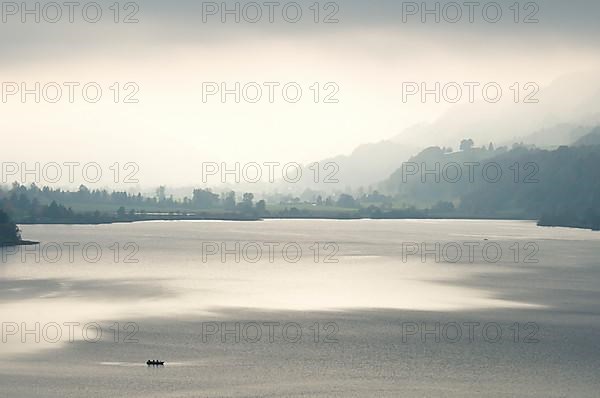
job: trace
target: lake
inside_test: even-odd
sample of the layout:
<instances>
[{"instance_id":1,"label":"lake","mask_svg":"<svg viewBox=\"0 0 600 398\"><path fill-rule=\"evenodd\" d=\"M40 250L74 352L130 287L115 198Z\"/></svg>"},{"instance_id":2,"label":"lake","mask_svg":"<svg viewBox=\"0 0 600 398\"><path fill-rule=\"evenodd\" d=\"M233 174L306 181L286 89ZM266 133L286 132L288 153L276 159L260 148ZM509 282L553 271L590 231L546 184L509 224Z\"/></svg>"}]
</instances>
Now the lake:
<instances>
[{"instance_id":1,"label":"lake","mask_svg":"<svg viewBox=\"0 0 600 398\"><path fill-rule=\"evenodd\" d=\"M273 220L258 222L152 222L93 226L23 225L23 238L40 241L40 246L0 249L0 317L2 324L0 383L4 395L12 397L147 396L186 397L211 396L306 396L473 397L477 396L596 397L600 382L600 233L574 229L537 227L534 222L443 220ZM144 363L151 358L167 361L166 367L149 367Z\"/></svg>"}]
</instances>

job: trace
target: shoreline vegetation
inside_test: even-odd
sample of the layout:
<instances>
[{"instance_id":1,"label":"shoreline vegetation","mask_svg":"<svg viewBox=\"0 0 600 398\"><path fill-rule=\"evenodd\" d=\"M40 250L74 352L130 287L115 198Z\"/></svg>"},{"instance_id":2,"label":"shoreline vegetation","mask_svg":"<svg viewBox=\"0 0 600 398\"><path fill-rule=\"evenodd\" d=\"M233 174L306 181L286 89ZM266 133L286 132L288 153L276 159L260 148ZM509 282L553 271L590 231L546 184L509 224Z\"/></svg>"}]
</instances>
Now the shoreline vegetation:
<instances>
[{"instance_id":1,"label":"shoreline vegetation","mask_svg":"<svg viewBox=\"0 0 600 398\"><path fill-rule=\"evenodd\" d=\"M211 210L194 212L178 210L168 212L127 210L121 207L115 211L74 212L71 208L66 208L53 202L48 207L64 208L65 213L54 216L23 214L0 223L0 247L37 244L37 242L21 239L21 232L17 225L94 225L156 221L242 221L253 222L278 219L303 220L359 220L363 219L382 220L404 220L408 219L423 220L513 220L536 221L539 227L562 227L600 231L600 224L590 223L595 219L578 220L574 215L533 217L525 212L506 212L502 214L472 214L451 209L417 209L413 207L401 209L384 209L374 206L351 209L335 208L336 209L314 207L310 209L293 207L275 211L263 210L259 212L253 207L251 211L228 212ZM7 217L5 212L0 209L0 221L3 214ZM442 207L448 204L437 204Z\"/></svg>"},{"instance_id":2,"label":"shoreline vegetation","mask_svg":"<svg viewBox=\"0 0 600 398\"><path fill-rule=\"evenodd\" d=\"M386 210L376 206L352 209L333 209L314 207L310 209L293 207L275 211L263 210L259 212L253 208L249 211L231 212L212 211L200 212L179 211L161 212L139 212L133 209L128 212L122 207L114 211L75 212L70 208L66 208L53 202L48 207L64 208L65 214L43 215L22 214L4 223L0 222L0 247L38 244L34 242L21 239L20 231L16 224L23 225L39 224L44 225L93 225L157 221L257 221L279 219L316 220L358 220L362 219L387 220L419 219L440 220L513 220L536 221L539 227L564 227L600 231L600 224L597 218L580 219L574 215L545 215L539 218L525 212L505 212L501 214L473 214L452 209L422 209L410 208ZM447 207L448 204L437 204L437 207Z\"/></svg>"},{"instance_id":3,"label":"shoreline vegetation","mask_svg":"<svg viewBox=\"0 0 600 398\"><path fill-rule=\"evenodd\" d=\"M365 188L339 190L337 185L294 186L296 193L277 193L278 188L284 192L291 187L274 186L275 193L267 193L258 198L252 192L238 193L232 191L214 192L210 189L193 189L191 196L174 198L163 185L152 195L89 188L84 185L73 191L32 184L27 186L14 182L10 188L0 188L0 244L15 244L22 241L17 225L46 224L103 224L148 221L212 220L217 221L256 221L268 219L323 219L342 220L365 219L455 219L488 220L536 220L539 226L600 230L600 145L562 146L554 150L545 150L516 143L512 148L488 146L475 147L472 140L462 140L459 152L448 148L430 147L410 159L386 180ZM469 172L469 178L451 180L430 175L432 170L445 170L450 166L456 168L466 164L473 165L493 165L497 178ZM418 173L417 169L426 170L426 175Z\"/></svg>"},{"instance_id":4,"label":"shoreline vegetation","mask_svg":"<svg viewBox=\"0 0 600 398\"><path fill-rule=\"evenodd\" d=\"M179 201L169 198L135 196L114 192L110 195L105 191L88 191L83 185L78 192L62 191L54 191L46 187L41 190L34 186L29 188L15 184L8 199L4 199L4 207L12 209L12 217L17 224L24 225L42 224L93 225L150 221L257 221L273 219L318 219L341 220L378 219L479 219L502 220L534 220L524 212L516 211L506 211L501 213L475 215L457 208L450 202L440 202L430 208L420 209L413 206L396 208L387 197L375 192L361 199L370 204L366 207L350 194L342 194L327 197L324 201L319 195L314 202L303 202L298 198L268 206L264 199L254 203L254 194L244 193L242 202L237 202L235 192L224 194L221 199L209 190L198 189L194 191L194 199ZM132 206L137 204L136 208L116 207L121 201L116 204L111 203L115 195L124 195ZM48 205L42 204L45 198L40 196L55 197L69 203L69 208L53 199ZM96 195L109 196L107 201L90 199ZM102 210L87 211L82 209L99 206ZM83 195L78 201L69 197ZM28 198L34 196L33 201Z\"/></svg>"},{"instance_id":5,"label":"shoreline vegetation","mask_svg":"<svg viewBox=\"0 0 600 398\"><path fill-rule=\"evenodd\" d=\"M10 218L7 213L0 209L0 248L6 247L23 246L36 245L40 243L21 239L21 232L17 225Z\"/></svg>"}]
</instances>

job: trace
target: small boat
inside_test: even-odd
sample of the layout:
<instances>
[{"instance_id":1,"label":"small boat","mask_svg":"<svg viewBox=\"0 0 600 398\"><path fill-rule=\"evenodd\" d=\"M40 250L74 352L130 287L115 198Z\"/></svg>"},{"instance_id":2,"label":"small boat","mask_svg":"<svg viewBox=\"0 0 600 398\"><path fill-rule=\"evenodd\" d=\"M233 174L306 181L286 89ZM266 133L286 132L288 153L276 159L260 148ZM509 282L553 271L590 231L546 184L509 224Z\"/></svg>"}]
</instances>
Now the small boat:
<instances>
[{"instance_id":1,"label":"small boat","mask_svg":"<svg viewBox=\"0 0 600 398\"><path fill-rule=\"evenodd\" d=\"M164 361L153 360L149 360L145 363L149 366L164 366Z\"/></svg>"}]
</instances>

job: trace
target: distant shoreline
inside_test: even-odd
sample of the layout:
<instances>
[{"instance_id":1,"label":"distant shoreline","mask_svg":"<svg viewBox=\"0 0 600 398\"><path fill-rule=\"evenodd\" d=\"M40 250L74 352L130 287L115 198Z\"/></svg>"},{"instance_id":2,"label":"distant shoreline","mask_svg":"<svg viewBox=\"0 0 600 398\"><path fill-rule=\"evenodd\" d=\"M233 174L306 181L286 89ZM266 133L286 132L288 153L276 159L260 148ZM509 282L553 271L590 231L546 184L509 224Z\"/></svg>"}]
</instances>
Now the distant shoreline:
<instances>
[{"instance_id":1,"label":"distant shoreline","mask_svg":"<svg viewBox=\"0 0 600 398\"><path fill-rule=\"evenodd\" d=\"M122 224L142 222L173 221L207 221L240 222L256 222L268 220L329 220L333 221L337 220L341 221L362 220L448 220L489 221L523 221L536 222L538 227L551 228L565 228L597 231L599 230L586 226L573 224L565 225L558 223L546 223L536 219L521 217L495 217L491 216L485 217L478 217L458 216L454 217L444 216L426 216L420 217L416 216L396 217L369 217L357 215L331 216L326 216L321 214L314 217L306 216L297 216L279 217L275 216L257 217L224 217L184 216L178 215L168 216L127 218L96 221L88 220L41 220L18 222L19 225L101 225ZM13 246L30 245L40 244L39 242L27 241L23 241ZM11 245L6 244L0 245L0 247Z\"/></svg>"},{"instance_id":2,"label":"distant shoreline","mask_svg":"<svg viewBox=\"0 0 600 398\"><path fill-rule=\"evenodd\" d=\"M279 214L258 216L254 214L201 214L189 215L181 214L139 215L93 217L45 218L28 218L15 220L18 225L104 225L128 223L160 221L208 221L255 222L267 220L400 220L471 220L494 221L527 221L536 222L539 227L548 227L565 228L600 231L600 225L579 220L574 221L560 217L552 217L544 216L539 219L528 217L524 213L482 216L470 216L466 214L433 214L424 212L420 214L411 212L406 213L392 212L375 216L364 214L358 211L346 211L333 214L319 213L310 214L284 215ZM34 244L26 242L20 245Z\"/></svg>"},{"instance_id":3,"label":"distant shoreline","mask_svg":"<svg viewBox=\"0 0 600 398\"><path fill-rule=\"evenodd\" d=\"M22 222L17 223L20 225L105 225L127 223L163 221L220 221L243 222L254 222L270 220L337 220L341 221L362 220L470 220L475 221L479 220L484 221L522 221L539 222L535 219L512 217L468 217L464 216L450 217L442 217L428 216L418 217L414 216L400 217L377 217L379 218L360 216L343 216L345 217L319 215L314 217L301 216L275 217L234 217L230 218L226 217L184 217L180 216L166 217L150 217L119 219L100 221L80 220L82 221L64 220L57 220L47 221L41 220Z\"/></svg>"},{"instance_id":4,"label":"distant shoreline","mask_svg":"<svg viewBox=\"0 0 600 398\"><path fill-rule=\"evenodd\" d=\"M25 240L20 240L22 241L11 243L0 243L0 248L12 247L21 246L29 246L38 245L41 243L40 242Z\"/></svg>"}]
</instances>

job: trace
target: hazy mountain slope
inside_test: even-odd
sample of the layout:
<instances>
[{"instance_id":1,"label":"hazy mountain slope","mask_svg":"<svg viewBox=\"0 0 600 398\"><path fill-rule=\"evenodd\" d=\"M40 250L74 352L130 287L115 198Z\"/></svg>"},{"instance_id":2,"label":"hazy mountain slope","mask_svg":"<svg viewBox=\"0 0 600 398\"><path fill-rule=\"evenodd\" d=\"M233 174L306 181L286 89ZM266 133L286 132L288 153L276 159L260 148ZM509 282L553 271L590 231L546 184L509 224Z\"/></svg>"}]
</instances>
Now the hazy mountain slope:
<instances>
[{"instance_id":1,"label":"hazy mountain slope","mask_svg":"<svg viewBox=\"0 0 600 398\"><path fill-rule=\"evenodd\" d=\"M457 199L469 183L469 168L465 165L470 163L485 164L486 160L505 152L506 148L491 150L480 148L474 148L469 150L456 152L447 152L438 147L430 147L411 158L378 187L384 192L393 195L399 200L409 204L421 207L428 206L440 201L453 201ZM473 170L481 173L481 166ZM455 181L461 173L462 177Z\"/></svg>"},{"instance_id":2,"label":"hazy mountain slope","mask_svg":"<svg viewBox=\"0 0 600 398\"><path fill-rule=\"evenodd\" d=\"M570 226L596 229L600 228L600 145L563 146L551 151L534 148L516 147L510 150L500 149L494 151L479 149L448 153L437 147L429 148L413 158L394 174L383 184L387 192L406 205L424 208L429 207L441 201L452 202L456 208L457 214L464 217L509 217L539 219L542 225ZM439 178L430 174L414 173L414 166L434 170L437 163L439 171L449 164L462 165L463 177L453 180L456 172L438 173ZM465 166L467 161L477 165L471 180ZM600 138L599 130L585 137L591 140ZM495 165L487 175L483 174L484 165Z\"/></svg>"},{"instance_id":3,"label":"hazy mountain slope","mask_svg":"<svg viewBox=\"0 0 600 398\"><path fill-rule=\"evenodd\" d=\"M431 124L423 124L406 129L392 139L391 141L409 143L418 146L425 147L433 145L448 146L456 145L462 138L469 137L478 142L513 142L523 140L534 132L540 132L531 139L541 146L567 144L572 143L572 138L566 142L558 142L570 135L569 129L576 129L580 126L594 126L600 124L600 113L597 106L600 100L600 79L597 73L580 73L582 74L564 76L545 87L541 87L537 96L539 103L531 104L515 103L511 100L495 104L486 103L460 104L454 106ZM553 133L558 133L557 138L550 138ZM509 92L504 95L509 96L513 94Z\"/></svg>"},{"instance_id":4,"label":"hazy mountain slope","mask_svg":"<svg viewBox=\"0 0 600 398\"><path fill-rule=\"evenodd\" d=\"M548 128L544 128L533 133L522 137L514 137L514 138L504 142L503 145L511 145L516 142L522 142L527 145L533 145L540 148L554 149L560 146L566 145L570 145L577 140L589 133L592 129L592 127L572 124L559 124Z\"/></svg>"},{"instance_id":5,"label":"hazy mountain slope","mask_svg":"<svg viewBox=\"0 0 600 398\"><path fill-rule=\"evenodd\" d=\"M600 145L600 126L598 126L584 136L576 140L573 144L575 146L579 146Z\"/></svg>"},{"instance_id":6,"label":"hazy mountain slope","mask_svg":"<svg viewBox=\"0 0 600 398\"><path fill-rule=\"evenodd\" d=\"M288 183L286 189L293 188L297 193L307 189L330 191L351 191L362 187L366 189L385 179L396 170L412 155L419 150L415 147L409 146L401 143L389 141L383 141L376 143L365 144L358 147L349 155L342 155L325 159L319 160L320 174L315 183L315 172L310 169L311 164L306 165L303 171L304 179L292 187ZM331 183L332 179L339 182ZM335 168L329 164L334 163ZM287 184L282 183L281 187Z\"/></svg>"}]
</instances>

